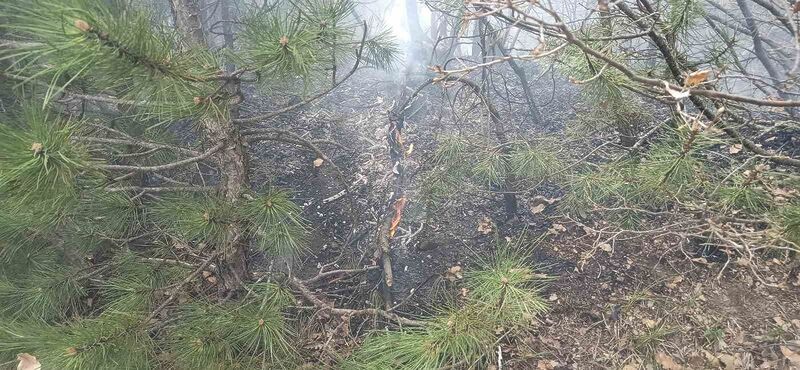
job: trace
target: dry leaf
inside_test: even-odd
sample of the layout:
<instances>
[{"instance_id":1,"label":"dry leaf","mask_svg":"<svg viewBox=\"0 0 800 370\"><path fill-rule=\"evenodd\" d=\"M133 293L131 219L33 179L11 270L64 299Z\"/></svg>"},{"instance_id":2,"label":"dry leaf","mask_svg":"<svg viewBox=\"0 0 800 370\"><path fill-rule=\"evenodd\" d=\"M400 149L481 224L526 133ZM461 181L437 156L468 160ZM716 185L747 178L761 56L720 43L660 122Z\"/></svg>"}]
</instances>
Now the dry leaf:
<instances>
[{"instance_id":1,"label":"dry leaf","mask_svg":"<svg viewBox=\"0 0 800 370\"><path fill-rule=\"evenodd\" d=\"M708 80L709 75L710 77L711 71L709 70L700 70L702 71L691 72L686 78L684 82L684 87L693 87L698 85Z\"/></svg>"},{"instance_id":2,"label":"dry leaf","mask_svg":"<svg viewBox=\"0 0 800 370\"><path fill-rule=\"evenodd\" d=\"M734 144L729 147L729 153L732 154L736 154L742 151L743 145L740 143L736 143L738 144Z\"/></svg>"},{"instance_id":3,"label":"dry leaf","mask_svg":"<svg viewBox=\"0 0 800 370\"><path fill-rule=\"evenodd\" d=\"M672 289L676 289L677 287L684 279L682 276L676 276L668 283L666 285L667 288Z\"/></svg>"},{"instance_id":4,"label":"dry leaf","mask_svg":"<svg viewBox=\"0 0 800 370\"><path fill-rule=\"evenodd\" d=\"M316 158L313 162L314 167L316 168L322 166L324 162L324 159L320 158Z\"/></svg>"},{"instance_id":5,"label":"dry leaf","mask_svg":"<svg viewBox=\"0 0 800 370\"><path fill-rule=\"evenodd\" d=\"M664 81L665 89L669 95L671 95L674 99L679 100L690 97L690 91L688 90L676 90L672 89L668 83Z\"/></svg>"},{"instance_id":6,"label":"dry leaf","mask_svg":"<svg viewBox=\"0 0 800 370\"><path fill-rule=\"evenodd\" d=\"M395 211L394 215L391 221L391 225L389 231L389 236L390 238L394 236L401 220L404 207L405 207L407 199L403 196L396 201L394 205Z\"/></svg>"},{"instance_id":7,"label":"dry leaf","mask_svg":"<svg viewBox=\"0 0 800 370\"><path fill-rule=\"evenodd\" d=\"M283 47L285 47L288 45L289 41L288 37L286 35L282 35L279 40L279 44Z\"/></svg>"},{"instance_id":8,"label":"dry leaf","mask_svg":"<svg viewBox=\"0 0 800 370\"><path fill-rule=\"evenodd\" d=\"M193 96L193 102L195 105L199 105L203 103L204 99L203 98L199 96L195 96L194 98Z\"/></svg>"},{"instance_id":9,"label":"dry leaf","mask_svg":"<svg viewBox=\"0 0 800 370\"><path fill-rule=\"evenodd\" d=\"M537 214L543 212L546 207L546 205L544 204L539 204L531 208L531 212L534 214Z\"/></svg>"},{"instance_id":10,"label":"dry leaf","mask_svg":"<svg viewBox=\"0 0 800 370\"><path fill-rule=\"evenodd\" d=\"M412 143L410 143L407 150L405 151L405 155L406 157L410 155L413 151L414 149L414 144Z\"/></svg>"},{"instance_id":11,"label":"dry leaf","mask_svg":"<svg viewBox=\"0 0 800 370\"><path fill-rule=\"evenodd\" d=\"M608 12L609 10L609 0L598 0L597 9L598 11L603 12Z\"/></svg>"},{"instance_id":12,"label":"dry leaf","mask_svg":"<svg viewBox=\"0 0 800 370\"><path fill-rule=\"evenodd\" d=\"M492 221L488 217L484 217L479 224L477 228L477 231L481 233L483 235L487 235L492 232L493 228Z\"/></svg>"},{"instance_id":13,"label":"dry leaf","mask_svg":"<svg viewBox=\"0 0 800 370\"><path fill-rule=\"evenodd\" d=\"M565 228L562 224L555 223L548 229L547 234L550 235L557 235L562 232L566 231L566 226Z\"/></svg>"},{"instance_id":14,"label":"dry leaf","mask_svg":"<svg viewBox=\"0 0 800 370\"><path fill-rule=\"evenodd\" d=\"M611 253L612 249L612 246L608 243L602 243L598 245L598 248L606 252Z\"/></svg>"},{"instance_id":15,"label":"dry leaf","mask_svg":"<svg viewBox=\"0 0 800 370\"><path fill-rule=\"evenodd\" d=\"M787 197L795 193L796 191L792 189L784 188L774 188L770 190L772 191L771 192L774 196Z\"/></svg>"},{"instance_id":16,"label":"dry leaf","mask_svg":"<svg viewBox=\"0 0 800 370\"><path fill-rule=\"evenodd\" d=\"M558 296L554 293L549 296L548 300L552 302L558 300Z\"/></svg>"},{"instance_id":17,"label":"dry leaf","mask_svg":"<svg viewBox=\"0 0 800 370\"><path fill-rule=\"evenodd\" d=\"M645 326L650 329L654 328L657 324L657 322L653 320L645 318L642 321Z\"/></svg>"},{"instance_id":18,"label":"dry leaf","mask_svg":"<svg viewBox=\"0 0 800 370\"><path fill-rule=\"evenodd\" d=\"M74 22L74 26L83 32L89 32L92 28L86 21L79 19L75 19Z\"/></svg>"},{"instance_id":19,"label":"dry leaf","mask_svg":"<svg viewBox=\"0 0 800 370\"><path fill-rule=\"evenodd\" d=\"M538 360L536 370L552 370L556 368L559 364L558 362L551 360Z\"/></svg>"},{"instance_id":20,"label":"dry leaf","mask_svg":"<svg viewBox=\"0 0 800 370\"><path fill-rule=\"evenodd\" d=\"M797 1L793 4L792 9L793 13L797 13L800 12L800 1Z\"/></svg>"},{"instance_id":21,"label":"dry leaf","mask_svg":"<svg viewBox=\"0 0 800 370\"><path fill-rule=\"evenodd\" d=\"M17 355L18 365L16 370L41 370L41 365L35 356L33 356L27 353L21 353Z\"/></svg>"},{"instance_id":22,"label":"dry leaf","mask_svg":"<svg viewBox=\"0 0 800 370\"><path fill-rule=\"evenodd\" d=\"M675 362L673 358L663 353L658 352L655 357L656 362L661 366L663 370L683 370L684 367Z\"/></svg>"},{"instance_id":23,"label":"dry leaf","mask_svg":"<svg viewBox=\"0 0 800 370\"><path fill-rule=\"evenodd\" d=\"M446 278L452 282L454 282L463 278L463 275L461 266L456 265L449 268L445 273L445 278Z\"/></svg>"},{"instance_id":24,"label":"dry leaf","mask_svg":"<svg viewBox=\"0 0 800 370\"><path fill-rule=\"evenodd\" d=\"M539 195L535 195L533 199L533 203L537 204L542 203L546 203L549 205L551 205L558 201L562 199L561 197L555 198L547 198L543 196Z\"/></svg>"},{"instance_id":25,"label":"dry leaf","mask_svg":"<svg viewBox=\"0 0 800 370\"><path fill-rule=\"evenodd\" d=\"M796 367L800 367L800 354L797 353L789 349L788 347L784 346L780 346L781 353L782 353L792 366Z\"/></svg>"},{"instance_id":26,"label":"dry leaf","mask_svg":"<svg viewBox=\"0 0 800 370\"><path fill-rule=\"evenodd\" d=\"M718 356L719 361L722 363L725 369L736 369L736 364L737 362L735 357L729 354L722 354Z\"/></svg>"},{"instance_id":27,"label":"dry leaf","mask_svg":"<svg viewBox=\"0 0 800 370\"><path fill-rule=\"evenodd\" d=\"M40 154L43 150L43 144L38 142L34 142L31 146L30 150L33 151L34 155L36 155Z\"/></svg>"}]
</instances>

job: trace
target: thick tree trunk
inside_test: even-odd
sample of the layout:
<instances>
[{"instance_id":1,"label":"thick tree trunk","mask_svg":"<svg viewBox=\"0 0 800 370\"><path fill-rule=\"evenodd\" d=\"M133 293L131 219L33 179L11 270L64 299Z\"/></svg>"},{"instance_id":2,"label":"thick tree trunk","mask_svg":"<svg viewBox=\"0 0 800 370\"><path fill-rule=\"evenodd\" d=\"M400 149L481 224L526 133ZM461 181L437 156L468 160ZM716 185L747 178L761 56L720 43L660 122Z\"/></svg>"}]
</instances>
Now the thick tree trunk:
<instances>
[{"instance_id":1,"label":"thick tree trunk","mask_svg":"<svg viewBox=\"0 0 800 370\"><path fill-rule=\"evenodd\" d=\"M238 113L238 108L234 105L231 110L228 118L202 118L200 123L204 129L209 146L225 143L224 147L217 155L221 177L219 187L221 194L229 205L235 205L249 188L248 169L249 159L244 140L237 126L233 124L232 120ZM216 247L222 250L222 260L219 266L219 274L223 282L224 291L231 292L240 289L248 275L247 262L247 250L248 240L243 226L238 222L233 222L228 225L226 240ZM179 31L183 33L192 44L208 48L200 22L198 0L169 0L177 17L176 25ZM239 86L226 86L230 91L237 92Z\"/></svg>"}]
</instances>

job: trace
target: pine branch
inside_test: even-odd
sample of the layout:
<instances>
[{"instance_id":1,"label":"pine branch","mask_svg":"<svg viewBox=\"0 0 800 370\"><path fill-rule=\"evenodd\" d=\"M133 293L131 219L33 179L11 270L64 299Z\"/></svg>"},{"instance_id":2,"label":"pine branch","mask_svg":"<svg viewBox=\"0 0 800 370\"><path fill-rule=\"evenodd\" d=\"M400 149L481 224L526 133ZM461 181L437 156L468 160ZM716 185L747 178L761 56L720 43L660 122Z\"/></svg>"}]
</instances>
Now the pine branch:
<instances>
[{"instance_id":1,"label":"pine branch","mask_svg":"<svg viewBox=\"0 0 800 370\"><path fill-rule=\"evenodd\" d=\"M154 166L142 166L120 165L101 165L97 167L104 170L117 170L139 172L152 172L168 170L197 162L210 157L220 150L226 145L223 141L205 152L198 156L166 164Z\"/></svg>"},{"instance_id":2,"label":"pine branch","mask_svg":"<svg viewBox=\"0 0 800 370\"><path fill-rule=\"evenodd\" d=\"M217 189L209 186L204 187L202 186L186 186L164 187L150 187L128 186L124 186L122 187L114 187L104 188L105 191L112 192L135 192L154 193L177 192L211 192Z\"/></svg>"},{"instance_id":3,"label":"pine branch","mask_svg":"<svg viewBox=\"0 0 800 370\"><path fill-rule=\"evenodd\" d=\"M363 23L363 32L360 44L356 52L356 59L353 66L349 72L340 80L327 89L312 96L300 102L276 111L262 114L250 117L241 118L231 120L235 123L254 123L266 120L294 110L306 105L330 93L355 74L362 61L362 56L365 44L367 33L367 24L365 20Z\"/></svg>"},{"instance_id":4,"label":"pine branch","mask_svg":"<svg viewBox=\"0 0 800 370\"><path fill-rule=\"evenodd\" d=\"M193 281L197 275L198 275L208 266L212 263L212 261L224 252L224 250L219 250L211 254L206 260L205 260L191 273L184 278L184 280L179 283L171 290L167 294L168 298L152 311L141 323L144 325L148 325L152 320L172 303L178 296L179 291L186 285Z\"/></svg>"},{"instance_id":5,"label":"pine branch","mask_svg":"<svg viewBox=\"0 0 800 370\"><path fill-rule=\"evenodd\" d=\"M127 139L121 139L105 138L81 136L73 136L72 138L79 141L109 144L127 145L136 146L144 148L163 150L172 150L181 153L193 156L201 156L203 153L189 149L180 147L173 145L146 141L130 137Z\"/></svg>"}]
</instances>

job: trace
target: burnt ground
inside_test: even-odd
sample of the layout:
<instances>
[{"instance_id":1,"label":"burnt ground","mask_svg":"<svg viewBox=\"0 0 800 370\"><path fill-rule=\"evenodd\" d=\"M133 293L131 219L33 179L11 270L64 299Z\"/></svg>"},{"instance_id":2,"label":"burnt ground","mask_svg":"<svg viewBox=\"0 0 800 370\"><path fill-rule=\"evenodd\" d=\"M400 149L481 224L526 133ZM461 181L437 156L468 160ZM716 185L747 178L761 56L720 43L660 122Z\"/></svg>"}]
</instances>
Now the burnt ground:
<instances>
[{"instance_id":1,"label":"burnt ground","mask_svg":"<svg viewBox=\"0 0 800 370\"><path fill-rule=\"evenodd\" d=\"M415 202L419 180L416 175L409 180L409 202L392 250L396 283L393 293L397 311L415 317L436 311L435 287L447 286L450 282L442 277L449 267L458 265L468 270L507 237L535 241L533 260L556 279L542 292L552 307L531 330L516 332L500 342L506 368L531 369L650 368L654 369L749 368L797 368L800 349L800 269L799 261L766 255L759 260L757 273L767 282L785 286L771 289L755 279L750 267L727 258L698 258L695 247L669 237L627 239L601 250L595 247L595 239L590 230L557 213L554 205L535 215L525 206L537 196L556 198L561 195L557 186L541 187L521 197L521 212L515 220L506 221L499 196L488 193L466 194L447 206L428 213L420 202ZM400 87L388 77L364 71L331 95L302 109L260 126L290 129L318 145L344 173L345 184L338 182L332 165L314 166L315 154L296 145L278 142L263 142L252 146L256 170L252 180L255 187L271 185L293 190L311 226L308 250L293 263L296 274L307 279L322 270L374 266L376 223L385 207L391 173L385 136L388 122L386 113L397 104ZM433 134L464 128L466 123L483 120L469 100L458 100L455 116L442 98L442 89L434 86L427 88L412 110L419 110L407 120L406 141L415 143L415 151L409 158L411 170L423 168L434 147ZM504 120L524 137L563 136L565 123L574 118L579 107L578 91L561 78L546 74L534 83L545 122L540 128L531 125L518 104L497 103ZM380 323L347 323L307 313L302 324L306 350L318 356L318 367L329 367L335 357L351 352L366 329L384 326ZM314 287L340 307L382 307L376 290L381 274L374 269L365 275ZM247 109L286 104L287 100L255 100ZM593 227L602 226L603 214L591 214L585 224ZM796 138L776 138L784 145L795 145ZM478 230L489 219L491 232ZM333 197L347 187L351 190L342 197ZM278 268L264 262L263 269ZM665 220L651 220L656 226Z\"/></svg>"}]
</instances>

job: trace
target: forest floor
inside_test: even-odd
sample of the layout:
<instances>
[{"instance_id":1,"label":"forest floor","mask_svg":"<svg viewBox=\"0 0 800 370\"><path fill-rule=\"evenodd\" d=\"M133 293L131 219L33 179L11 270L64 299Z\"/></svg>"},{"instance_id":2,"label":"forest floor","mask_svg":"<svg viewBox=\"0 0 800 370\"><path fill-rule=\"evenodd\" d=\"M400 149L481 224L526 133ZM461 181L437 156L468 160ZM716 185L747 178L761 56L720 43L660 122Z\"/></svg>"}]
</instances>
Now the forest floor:
<instances>
[{"instance_id":1,"label":"forest floor","mask_svg":"<svg viewBox=\"0 0 800 370\"><path fill-rule=\"evenodd\" d=\"M437 287L451 288L459 283L446 272L454 265L467 270L507 238L522 238L535 245L532 260L555 279L541 292L552 308L529 330L516 331L499 342L504 368L519 369L661 368L666 369L763 369L800 368L800 265L796 259L761 257L755 272L751 266L720 252L704 255L692 244L675 237L631 236L598 246L595 230L604 227L603 214L592 214L581 222L558 213L555 208L561 193L557 187L545 187L520 196L521 214L506 222L499 195L467 196L430 216L415 199L415 177L410 178L409 205L393 244L395 280L393 295L398 312L416 316L435 311ZM322 270L373 266L375 228L388 196L390 169L386 141L387 113L397 102L399 87L387 77L373 76L348 82L333 95L269 124L270 128L290 128L310 140L331 140L339 144L316 142L342 172L345 184L338 182L333 165L313 166L315 154L295 145L268 141L252 148L258 174L251 179L256 187L267 184L295 190L295 197L312 227L308 249L294 265L300 277L310 277ZM497 103L507 123L526 136L562 135L565 123L574 117L578 91L559 78L547 74L535 83L540 108L547 124L542 128L524 124L523 107ZM434 132L458 129L459 122L448 108L440 108L441 87L431 86L424 92L406 126L406 140L415 144L416 169L422 167L432 151ZM368 324L357 325L308 312L306 328L307 349L325 363L354 349ZM374 269L364 276L314 287L341 307L379 306L376 291L380 272ZM658 228L672 220L652 219L645 227ZM544 210L531 211L530 205L541 204L541 198L548 201ZM351 191L341 196L346 185ZM283 268L265 264L262 268Z\"/></svg>"}]
</instances>

